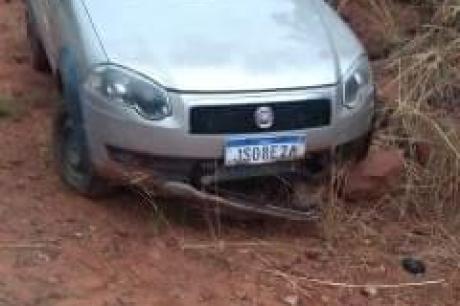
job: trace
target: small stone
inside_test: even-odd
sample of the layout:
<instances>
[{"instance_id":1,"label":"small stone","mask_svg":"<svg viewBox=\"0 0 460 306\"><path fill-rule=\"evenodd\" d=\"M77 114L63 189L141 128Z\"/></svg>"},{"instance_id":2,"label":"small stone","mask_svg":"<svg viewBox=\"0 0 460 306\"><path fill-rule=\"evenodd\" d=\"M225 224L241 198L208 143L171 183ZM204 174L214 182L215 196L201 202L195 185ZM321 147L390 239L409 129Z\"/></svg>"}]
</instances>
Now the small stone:
<instances>
[{"instance_id":1,"label":"small stone","mask_svg":"<svg viewBox=\"0 0 460 306\"><path fill-rule=\"evenodd\" d=\"M236 290L235 295L236 295L238 299L243 300L247 300L248 298L248 294L245 290L239 289L241 290Z\"/></svg>"},{"instance_id":2,"label":"small stone","mask_svg":"<svg viewBox=\"0 0 460 306\"><path fill-rule=\"evenodd\" d=\"M330 258L325 250L320 248L310 248L306 250L305 250L304 254L306 259L313 261L322 262L327 262Z\"/></svg>"},{"instance_id":3,"label":"small stone","mask_svg":"<svg viewBox=\"0 0 460 306\"><path fill-rule=\"evenodd\" d=\"M425 274L426 270L426 266L425 266L424 262L418 259L407 257L409 258L406 258L402 259L401 263L405 271L412 274L417 275L421 275Z\"/></svg>"},{"instance_id":4,"label":"small stone","mask_svg":"<svg viewBox=\"0 0 460 306\"><path fill-rule=\"evenodd\" d=\"M299 298L297 295L289 295L283 298L283 302L287 305L292 306L298 306L299 304L300 299Z\"/></svg>"},{"instance_id":5,"label":"small stone","mask_svg":"<svg viewBox=\"0 0 460 306\"><path fill-rule=\"evenodd\" d=\"M361 292L364 296L369 297L373 297L377 295L378 291L376 287L372 286L367 286L363 288Z\"/></svg>"},{"instance_id":6,"label":"small stone","mask_svg":"<svg viewBox=\"0 0 460 306\"><path fill-rule=\"evenodd\" d=\"M50 262L51 260L50 256L47 254L42 252L38 252L36 255L37 259L41 262L46 263Z\"/></svg>"},{"instance_id":7,"label":"small stone","mask_svg":"<svg viewBox=\"0 0 460 306\"><path fill-rule=\"evenodd\" d=\"M49 283L54 285L59 283L60 282L58 278L54 276L51 276L47 278L48 283Z\"/></svg>"},{"instance_id":8,"label":"small stone","mask_svg":"<svg viewBox=\"0 0 460 306\"><path fill-rule=\"evenodd\" d=\"M201 303L208 303L216 298L216 297L215 293L208 289L209 288L204 288L199 294L199 299Z\"/></svg>"},{"instance_id":9,"label":"small stone","mask_svg":"<svg viewBox=\"0 0 460 306\"><path fill-rule=\"evenodd\" d=\"M27 182L23 179L19 179L16 183L16 187L19 189L23 189L27 186Z\"/></svg>"},{"instance_id":10,"label":"small stone","mask_svg":"<svg viewBox=\"0 0 460 306\"><path fill-rule=\"evenodd\" d=\"M42 175L38 173L29 173L27 174L26 175L27 179L34 181L37 181L41 179L42 177Z\"/></svg>"},{"instance_id":11,"label":"small stone","mask_svg":"<svg viewBox=\"0 0 460 306\"><path fill-rule=\"evenodd\" d=\"M378 150L370 153L368 157L349 171L342 194L344 198L351 201L362 200L368 200L377 198L389 191L394 186L398 183L404 169L404 153L400 150Z\"/></svg>"}]
</instances>

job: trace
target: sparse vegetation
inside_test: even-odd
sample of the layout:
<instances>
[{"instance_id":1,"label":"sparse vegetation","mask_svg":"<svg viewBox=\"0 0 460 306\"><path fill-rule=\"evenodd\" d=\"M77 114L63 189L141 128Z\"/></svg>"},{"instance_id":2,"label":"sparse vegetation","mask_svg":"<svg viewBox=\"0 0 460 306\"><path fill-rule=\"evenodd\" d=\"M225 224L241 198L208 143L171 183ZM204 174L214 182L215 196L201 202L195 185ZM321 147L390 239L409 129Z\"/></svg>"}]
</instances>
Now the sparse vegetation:
<instances>
[{"instance_id":1,"label":"sparse vegetation","mask_svg":"<svg viewBox=\"0 0 460 306\"><path fill-rule=\"evenodd\" d=\"M384 64L382 73L395 76L390 81L382 82L381 86L396 89L396 94L383 97L384 106L389 116L388 123L380 132L380 144L394 146L404 149L407 159L405 182L401 189L401 194L396 200L402 213L409 211L424 215L436 215L440 221L447 221L446 218L459 225L460 200L459 196L460 180L460 140L458 114L460 103L460 30L458 26L460 18L460 3L453 1L433 1L422 5L420 14L432 13L422 19L430 23L421 23L411 40L394 50Z\"/></svg>"},{"instance_id":2,"label":"sparse vegetation","mask_svg":"<svg viewBox=\"0 0 460 306\"><path fill-rule=\"evenodd\" d=\"M0 95L0 119L13 116L13 115L17 113L17 108L10 97Z\"/></svg>"},{"instance_id":3,"label":"sparse vegetation","mask_svg":"<svg viewBox=\"0 0 460 306\"><path fill-rule=\"evenodd\" d=\"M432 249L418 251L433 261L455 262L459 260L459 242L457 238L460 227L460 2L447 0L433 1L362 0L352 1L342 0L339 6L345 15L370 21L368 27L360 32L368 47L375 52L373 56L379 91L378 99L379 117L374 146L375 150L395 148L404 152L405 160L404 175L394 188L378 199L347 203L338 197L337 189L347 177L347 168L336 169L329 186L324 189L325 199L321 226L324 236L335 248L342 249L351 241L344 237L351 236L353 241L364 241L372 245L373 254L362 255L370 261L380 249L385 254L392 244L393 234L383 230L396 221L400 231L406 231L405 239L415 239L411 233L423 232L425 242ZM413 17L409 20L403 20L404 11L409 8ZM446 274L448 283L458 282L457 277ZM346 252L359 258L361 250ZM357 10L372 17L357 17ZM350 21L359 25L356 20ZM370 37L376 34L379 38Z\"/></svg>"},{"instance_id":4,"label":"sparse vegetation","mask_svg":"<svg viewBox=\"0 0 460 306\"><path fill-rule=\"evenodd\" d=\"M362 203L345 203L339 194L347 178L349 165L333 170L330 184L321 187L324 196L322 226L325 236L333 242L342 238L344 228L359 235L364 225L368 229L378 225L373 218L397 219L403 222L410 220L416 225L428 222L435 227L451 229L453 233L460 228L460 58L460 3L456 1L427 1L365 0L351 1L343 0L338 4L343 13L358 19L369 20L368 16L356 16L357 11L372 16L373 23L370 28L379 30L369 33L361 32L364 40L372 48L375 41L367 36L376 34L380 37L379 46L388 49L384 57L380 54L374 64L377 79L379 116L373 146L375 150L396 149L404 152L405 161L403 177L395 184L395 188L377 199L363 199ZM403 11L409 9L416 20L409 20L409 27L402 18ZM350 22L360 24L354 20Z\"/></svg>"}]
</instances>

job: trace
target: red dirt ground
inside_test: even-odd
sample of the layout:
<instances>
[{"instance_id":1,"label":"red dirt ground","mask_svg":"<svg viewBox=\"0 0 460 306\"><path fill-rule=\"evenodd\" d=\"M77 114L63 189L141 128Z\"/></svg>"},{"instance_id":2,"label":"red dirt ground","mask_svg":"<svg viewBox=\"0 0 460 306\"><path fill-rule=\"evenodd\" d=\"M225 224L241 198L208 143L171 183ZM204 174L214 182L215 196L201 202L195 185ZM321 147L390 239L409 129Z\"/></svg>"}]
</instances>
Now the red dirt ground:
<instances>
[{"instance_id":1,"label":"red dirt ground","mask_svg":"<svg viewBox=\"0 0 460 306\"><path fill-rule=\"evenodd\" d=\"M267 221L249 223L229 222L213 227L189 215L171 212L163 219L157 217L141 198L129 193L124 193L102 201L90 201L72 193L61 184L54 170L50 150L50 121L57 95L50 77L33 72L30 68L23 24L23 8L20 0L6 1L0 2L0 96L12 97L18 112L14 117L0 119L0 305L264 305L290 305L299 296L298 305L456 305L460 297L459 241L439 235L440 239L432 243L430 227L419 226L416 232L411 225L391 220L385 223L377 216L369 217L379 204L359 211L351 231L332 223L301 225ZM311 280L300 282L295 275L330 281L363 284L374 283L393 284L445 279L444 284L424 286L418 289L402 288L379 290L374 295L365 290L323 285ZM429 270L425 277L415 278L405 273L398 264L402 255L415 254L424 258ZM334 231L334 238L328 238L327 231ZM373 223L358 221L360 217Z\"/></svg>"}]
</instances>

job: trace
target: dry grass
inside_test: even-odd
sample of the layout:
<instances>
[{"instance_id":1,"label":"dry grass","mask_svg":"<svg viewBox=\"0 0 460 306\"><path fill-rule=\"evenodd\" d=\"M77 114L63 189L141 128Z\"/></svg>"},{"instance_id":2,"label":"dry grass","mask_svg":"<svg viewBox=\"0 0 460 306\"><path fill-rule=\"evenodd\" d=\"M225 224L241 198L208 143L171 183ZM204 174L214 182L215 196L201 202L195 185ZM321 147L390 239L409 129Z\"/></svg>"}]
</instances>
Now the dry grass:
<instances>
[{"instance_id":1,"label":"dry grass","mask_svg":"<svg viewBox=\"0 0 460 306\"><path fill-rule=\"evenodd\" d=\"M7 96L0 95L0 119L15 116L18 112L18 108L17 104L15 104L12 98Z\"/></svg>"},{"instance_id":2,"label":"dry grass","mask_svg":"<svg viewBox=\"0 0 460 306\"><path fill-rule=\"evenodd\" d=\"M458 282L459 241L457 237L460 229L460 1L392 1L356 0L373 16L380 16L373 20L381 30L382 46L391 46L387 56L375 63L382 110L379 129L374 140L375 147L404 149L406 159L404 176L397 188L377 200L360 203L346 203L337 196L336 189L344 179L346 168L335 169L326 193L321 226L324 237L335 249L342 250L341 255L334 259L342 263L346 256L352 256L351 262L366 272L368 264L380 256L382 261L391 254L399 256L403 253L418 254L433 266L451 266L452 275L448 271L439 275L452 285ZM398 8L409 3L420 15L419 24L412 32L408 32L398 18ZM456 299L453 289L444 297ZM343 0L342 8L353 1ZM290 275L287 283L294 279Z\"/></svg>"},{"instance_id":3,"label":"dry grass","mask_svg":"<svg viewBox=\"0 0 460 306\"><path fill-rule=\"evenodd\" d=\"M454 5L449 1L439 1L431 7L432 14L429 25L422 25L414 38L399 49L395 50L387 61L384 70L385 74L394 76L393 80L384 85L397 90L397 94L385 100L385 107L389 115L389 124L379 132L381 144L388 146L397 146L404 149L407 155L405 183L402 187L401 194L395 199L403 214L412 209L420 215L434 214L443 220L449 220L459 224L460 202L459 194L460 188L460 127L455 112L459 110L460 92L460 34L458 24L460 9L460 4Z\"/></svg>"},{"instance_id":4,"label":"dry grass","mask_svg":"<svg viewBox=\"0 0 460 306\"><path fill-rule=\"evenodd\" d=\"M421 227L429 226L436 229L426 235L429 243L442 249L446 257L459 259L457 236L460 228L460 1L424 1L422 5L416 5L414 1L358 1L374 13L383 6L379 23L383 27L390 27L390 33L407 33L395 19L395 6L400 7L402 2L410 2L420 15L420 23L409 39L398 40L397 47L393 47L387 57L375 63L379 92L379 106L382 110L379 127L374 140L374 147L402 149L405 153L405 171L400 183L381 198L359 203L346 203L337 196L337 186L341 186L346 176L346 167L333 169L333 174L324 194L323 216L321 226L324 238L338 248L343 247L343 241L365 241L369 238L376 241L375 247L385 252L392 237L386 237L381 228L391 225L399 227L393 235L404 235ZM389 33L383 45L394 44L394 35ZM342 1L343 8L349 1ZM436 234L443 231L443 238Z\"/></svg>"},{"instance_id":5,"label":"dry grass","mask_svg":"<svg viewBox=\"0 0 460 306\"><path fill-rule=\"evenodd\" d=\"M0 93L0 119L7 119L5 118L13 119L17 119L21 117L29 111L30 107L40 107L50 101L55 101L60 98L58 98L56 92L48 92L44 93L37 91L32 90L25 95L4 94Z\"/></svg>"}]
</instances>

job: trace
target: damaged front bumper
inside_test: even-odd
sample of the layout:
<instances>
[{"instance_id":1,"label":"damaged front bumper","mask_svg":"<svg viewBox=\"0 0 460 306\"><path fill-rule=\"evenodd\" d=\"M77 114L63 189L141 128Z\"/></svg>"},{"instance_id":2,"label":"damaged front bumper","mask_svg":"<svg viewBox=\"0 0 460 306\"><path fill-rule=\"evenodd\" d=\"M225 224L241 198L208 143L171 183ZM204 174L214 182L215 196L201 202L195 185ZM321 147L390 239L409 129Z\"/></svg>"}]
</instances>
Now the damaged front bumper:
<instances>
[{"instance_id":1,"label":"damaged front bumper","mask_svg":"<svg viewBox=\"0 0 460 306\"><path fill-rule=\"evenodd\" d=\"M162 189L204 200L208 203L213 202L230 209L296 220L305 220L314 218L310 207L305 208L300 205L288 205L284 203L275 205L253 201L243 201L220 195L207 187L226 181L236 181L253 177L279 177L295 175L305 177L318 172L331 162L331 158L346 144L361 142L362 138L367 138L372 126L373 112L373 100L355 110L347 110L338 104L337 91L335 87L293 91L251 94L196 95L177 95L170 97L175 115L160 122L148 122L131 113L91 96L84 96L84 117L89 133L88 142L91 158L99 174L116 182L122 179L130 181L133 173L148 174ZM225 140L232 135L224 134L194 134L190 130L190 111L195 106L208 106L232 103L234 105L282 103L282 101L300 101L310 99L327 99L331 101L331 121L328 125L288 132L284 131L267 133L273 136L288 136L294 134L300 134L306 137L308 144L304 159L291 162L278 162L262 165L226 166L224 160ZM253 134L238 134L239 137L253 137Z\"/></svg>"}]
</instances>

